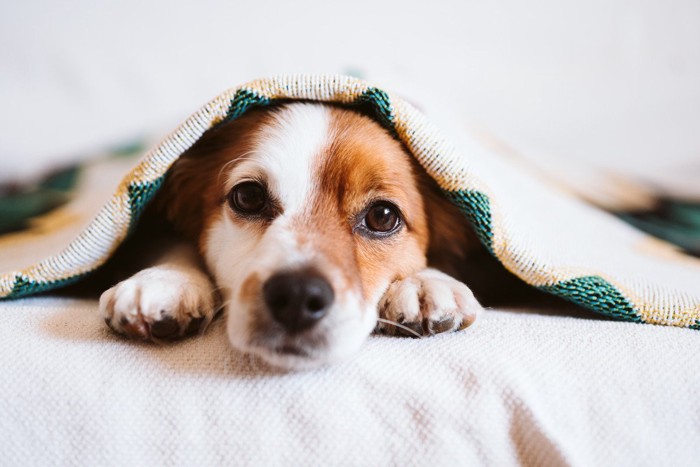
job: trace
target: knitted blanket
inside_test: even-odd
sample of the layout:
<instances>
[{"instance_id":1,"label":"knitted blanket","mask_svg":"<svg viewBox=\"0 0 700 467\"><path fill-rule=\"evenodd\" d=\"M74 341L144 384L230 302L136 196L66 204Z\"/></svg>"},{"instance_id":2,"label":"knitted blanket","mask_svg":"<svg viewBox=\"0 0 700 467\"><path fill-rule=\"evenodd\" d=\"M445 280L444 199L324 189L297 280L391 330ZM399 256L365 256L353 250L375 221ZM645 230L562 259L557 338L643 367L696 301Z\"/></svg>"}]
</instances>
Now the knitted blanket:
<instances>
[{"instance_id":1,"label":"knitted blanket","mask_svg":"<svg viewBox=\"0 0 700 467\"><path fill-rule=\"evenodd\" d=\"M145 206L161 185L171 165L209 129L222 122L237 118L251 108L291 100L326 102L365 108L408 149L470 221L483 245L510 271L532 286L620 320L685 327L700 329L700 260L679 252L674 247L637 230L613 216L543 183L517 163L496 157L463 131L453 130L448 140L441 131L450 127L449 122L440 129L410 104L394 95L355 78L341 76L303 75L257 80L226 91L205 105L150 150L120 182L107 202L75 237L52 239L50 249L36 237L14 239L36 247L37 260L33 263L16 265L9 261L0 261L0 268L10 268L0 275L0 298L15 298L53 289L81 279L104 264L133 228Z\"/></svg>"}]
</instances>

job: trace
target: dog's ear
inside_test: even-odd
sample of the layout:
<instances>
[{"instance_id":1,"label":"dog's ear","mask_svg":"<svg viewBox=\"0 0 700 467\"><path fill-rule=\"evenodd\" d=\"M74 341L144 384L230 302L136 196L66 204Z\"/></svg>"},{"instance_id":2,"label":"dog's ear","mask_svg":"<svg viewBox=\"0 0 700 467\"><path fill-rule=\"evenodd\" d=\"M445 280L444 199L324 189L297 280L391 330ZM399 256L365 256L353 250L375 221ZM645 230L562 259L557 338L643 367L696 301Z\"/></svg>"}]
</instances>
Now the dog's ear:
<instances>
[{"instance_id":1,"label":"dog's ear","mask_svg":"<svg viewBox=\"0 0 700 467\"><path fill-rule=\"evenodd\" d=\"M427 254L428 264L454 277L459 277L459 272L470 254L481 248L477 237L468 221L458 208L443 195L437 183L426 173L424 169L416 164L416 171L424 201L426 214L428 221L430 237Z\"/></svg>"},{"instance_id":2,"label":"dog's ear","mask_svg":"<svg viewBox=\"0 0 700 467\"><path fill-rule=\"evenodd\" d=\"M168 173L161 189L154 200L153 209L170 223L176 231L190 240L196 240L204 220L204 207L206 203L204 198L211 189L211 180L210 160L215 157L208 158L194 147L181 156Z\"/></svg>"}]
</instances>

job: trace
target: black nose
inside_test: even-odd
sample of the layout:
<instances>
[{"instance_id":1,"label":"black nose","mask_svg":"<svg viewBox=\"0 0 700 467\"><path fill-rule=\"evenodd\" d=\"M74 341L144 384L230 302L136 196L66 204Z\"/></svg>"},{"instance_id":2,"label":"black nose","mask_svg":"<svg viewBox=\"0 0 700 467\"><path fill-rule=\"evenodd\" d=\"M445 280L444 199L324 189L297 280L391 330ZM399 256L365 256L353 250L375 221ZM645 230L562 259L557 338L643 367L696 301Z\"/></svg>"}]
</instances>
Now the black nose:
<instances>
[{"instance_id":1,"label":"black nose","mask_svg":"<svg viewBox=\"0 0 700 467\"><path fill-rule=\"evenodd\" d=\"M291 332L298 332L308 329L325 316L334 299L334 293L329 283L317 272L311 269L300 270L280 273L274 275L263 284L263 294L264 300L273 318Z\"/></svg>"}]
</instances>

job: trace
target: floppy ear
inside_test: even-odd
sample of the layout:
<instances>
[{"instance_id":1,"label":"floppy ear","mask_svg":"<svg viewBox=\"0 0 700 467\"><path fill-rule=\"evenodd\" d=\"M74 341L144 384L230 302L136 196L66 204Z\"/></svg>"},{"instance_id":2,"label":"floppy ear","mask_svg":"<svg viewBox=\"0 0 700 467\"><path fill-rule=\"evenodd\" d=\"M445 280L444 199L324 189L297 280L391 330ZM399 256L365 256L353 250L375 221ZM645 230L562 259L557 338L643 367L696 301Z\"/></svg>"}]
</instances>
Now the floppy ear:
<instances>
[{"instance_id":1,"label":"floppy ear","mask_svg":"<svg viewBox=\"0 0 700 467\"><path fill-rule=\"evenodd\" d=\"M481 248L479 241L467 219L454 204L449 201L442 193L436 182L426 173L422 167L416 167L421 191L423 195L425 209L429 227L429 242L427 254L428 264L433 267L457 278L460 276L460 270L470 254Z\"/></svg>"},{"instance_id":2,"label":"floppy ear","mask_svg":"<svg viewBox=\"0 0 700 467\"><path fill-rule=\"evenodd\" d=\"M217 169L222 163L223 155L209 153L206 149L206 135L178 159L168 173L162 187L153 202L153 210L165 218L175 229L179 233L188 239L196 242L205 220L205 214L207 207L217 205L215 197L222 195L217 192L222 189L217 182Z\"/></svg>"}]
</instances>

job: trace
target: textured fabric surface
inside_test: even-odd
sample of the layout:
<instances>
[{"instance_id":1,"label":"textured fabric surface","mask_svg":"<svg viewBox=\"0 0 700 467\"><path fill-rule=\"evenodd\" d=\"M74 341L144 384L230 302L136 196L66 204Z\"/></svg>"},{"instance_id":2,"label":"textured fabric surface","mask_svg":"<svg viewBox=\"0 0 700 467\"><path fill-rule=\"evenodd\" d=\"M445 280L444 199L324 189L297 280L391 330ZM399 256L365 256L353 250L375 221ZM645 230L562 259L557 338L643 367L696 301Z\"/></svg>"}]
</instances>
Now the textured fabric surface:
<instances>
[{"instance_id":1,"label":"textured fabric surface","mask_svg":"<svg viewBox=\"0 0 700 467\"><path fill-rule=\"evenodd\" d=\"M399 138L471 222L483 244L512 272L531 285L613 317L630 321L700 328L700 261L675 251L667 244L654 240L610 215L549 187L518 165L500 158L459 129L450 132L450 139L414 107L399 98L358 79L343 76L295 75L254 81L226 91L204 106L146 154L141 161L121 182L104 206L77 237L56 254L41 258L23 269L7 270L0 277L0 297L14 298L52 289L78 279L102 265L130 231L146 204L159 189L170 166L210 128L223 121L237 118L253 106L265 106L290 99L337 103L368 108L378 121Z\"/></svg>"},{"instance_id":2,"label":"textured fabric surface","mask_svg":"<svg viewBox=\"0 0 700 467\"><path fill-rule=\"evenodd\" d=\"M286 374L272 372L256 361L228 349L221 319L204 336L162 347L126 341L108 332L98 318L96 301L59 298L33 298L0 303L0 465L232 465L610 465L621 466L696 465L700 455L700 372L691 371L700 349L696 331L594 319L584 311L537 308L533 311L488 311L476 326L463 332L424 339L372 337L351 361L309 372Z\"/></svg>"}]
</instances>

